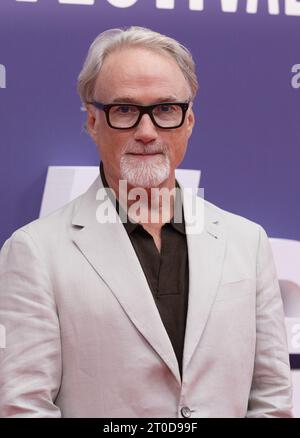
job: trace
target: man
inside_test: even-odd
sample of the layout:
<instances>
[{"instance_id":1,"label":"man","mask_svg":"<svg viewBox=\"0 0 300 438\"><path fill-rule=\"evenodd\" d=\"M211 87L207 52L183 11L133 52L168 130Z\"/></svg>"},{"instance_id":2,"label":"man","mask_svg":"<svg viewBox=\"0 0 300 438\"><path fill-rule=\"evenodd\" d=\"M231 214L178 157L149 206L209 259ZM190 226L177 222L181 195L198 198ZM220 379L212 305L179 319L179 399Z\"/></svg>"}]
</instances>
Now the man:
<instances>
[{"instance_id":1,"label":"man","mask_svg":"<svg viewBox=\"0 0 300 438\"><path fill-rule=\"evenodd\" d=\"M7 345L1 356L0 403L1 417L288 417L291 413L290 373L280 293L267 236L260 226L179 191L174 172L183 159L194 124L192 102L198 88L192 57L186 49L174 40L147 29L133 27L126 30L110 30L103 33L93 42L79 78L78 89L87 111L86 128L98 147L101 158L100 175L87 192L63 208L16 231L3 247L0 262L1 324L6 325ZM169 195L167 204L161 196L152 207L152 189L164 189ZM188 220L194 200L199 207L193 230ZM175 213L183 210L184 216L180 222ZM103 190L110 196L104 200ZM126 184L124 193L121 182Z\"/></svg>"}]
</instances>

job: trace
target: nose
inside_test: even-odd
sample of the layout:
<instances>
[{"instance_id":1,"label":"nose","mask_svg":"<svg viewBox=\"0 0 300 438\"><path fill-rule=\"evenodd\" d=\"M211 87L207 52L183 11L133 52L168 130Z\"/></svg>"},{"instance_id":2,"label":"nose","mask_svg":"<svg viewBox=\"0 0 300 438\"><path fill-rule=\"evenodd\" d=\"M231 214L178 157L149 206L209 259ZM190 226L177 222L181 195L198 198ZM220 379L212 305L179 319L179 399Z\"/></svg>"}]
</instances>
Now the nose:
<instances>
[{"instance_id":1,"label":"nose","mask_svg":"<svg viewBox=\"0 0 300 438\"><path fill-rule=\"evenodd\" d=\"M140 141L146 144L147 143L151 142L157 139L158 135L157 130L150 117L148 114L144 114L135 130L134 136L135 140Z\"/></svg>"}]
</instances>

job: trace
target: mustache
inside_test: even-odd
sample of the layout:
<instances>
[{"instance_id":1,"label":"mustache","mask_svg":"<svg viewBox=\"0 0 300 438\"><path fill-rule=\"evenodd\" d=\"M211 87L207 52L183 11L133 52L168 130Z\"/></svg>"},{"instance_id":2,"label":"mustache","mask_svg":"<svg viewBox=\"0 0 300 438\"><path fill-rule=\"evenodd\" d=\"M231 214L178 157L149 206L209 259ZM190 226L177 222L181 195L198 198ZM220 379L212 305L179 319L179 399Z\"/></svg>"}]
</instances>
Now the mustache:
<instances>
[{"instance_id":1,"label":"mustache","mask_svg":"<svg viewBox=\"0 0 300 438\"><path fill-rule=\"evenodd\" d=\"M138 144L134 142L130 142L124 146L124 148L122 152L122 155L133 153L138 154L151 154L160 153L167 154L167 149L164 143L160 142L148 143L150 144L144 145Z\"/></svg>"}]
</instances>

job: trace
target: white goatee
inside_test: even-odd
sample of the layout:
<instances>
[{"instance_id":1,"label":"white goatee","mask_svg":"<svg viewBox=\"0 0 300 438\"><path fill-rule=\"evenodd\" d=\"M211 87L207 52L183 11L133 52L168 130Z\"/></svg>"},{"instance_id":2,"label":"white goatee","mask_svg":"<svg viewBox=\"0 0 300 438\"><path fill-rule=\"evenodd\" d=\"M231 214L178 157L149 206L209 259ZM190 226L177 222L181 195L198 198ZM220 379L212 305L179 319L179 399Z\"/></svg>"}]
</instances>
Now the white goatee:
<instances>
[{"instance_id":1,"label":"white goatee","mask_svg":"<svg viewBox=\"0 0 300 438\"><path fill-rule=\"evenodd\" d=\"M123 154L120 161L120 169L121 179L127 180L128 183L134 187L148 188L157 187L170 177L170 161L168 155L163 152L152 157L147 156L145 159L128 154Z\"/></svg>"}]
</instances>

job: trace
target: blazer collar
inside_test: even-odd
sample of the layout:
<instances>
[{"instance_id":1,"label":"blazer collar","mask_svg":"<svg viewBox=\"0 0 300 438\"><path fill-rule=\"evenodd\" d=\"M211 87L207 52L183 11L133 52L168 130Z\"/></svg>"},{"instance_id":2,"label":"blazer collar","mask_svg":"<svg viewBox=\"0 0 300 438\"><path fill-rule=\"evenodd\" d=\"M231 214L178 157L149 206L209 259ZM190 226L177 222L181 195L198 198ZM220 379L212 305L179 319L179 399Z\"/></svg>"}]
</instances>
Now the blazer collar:
<instances>
[{"instance_id":1,"label":"blazer collar","mask_svg":"<svg viewBox=\"0 0 300 438\"><path fill-rule=\"evenodd\" d=\"M184 192L184 211L186 222L188 254L189 260L189 298L187 318L185 338L183 364L183 376L200 341L210 314L216 295L221 278L223 264L224 262L226 242L222 217L220 210L209 204L199 197ZM196 214L196 217L192 226L188 225Z\"/></svg>"}]
</instances>

